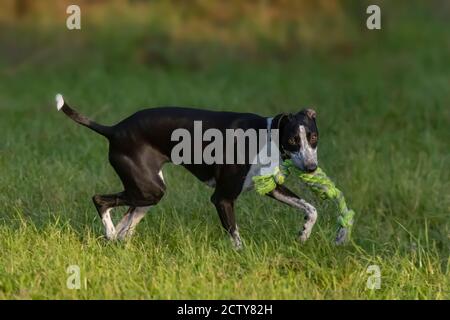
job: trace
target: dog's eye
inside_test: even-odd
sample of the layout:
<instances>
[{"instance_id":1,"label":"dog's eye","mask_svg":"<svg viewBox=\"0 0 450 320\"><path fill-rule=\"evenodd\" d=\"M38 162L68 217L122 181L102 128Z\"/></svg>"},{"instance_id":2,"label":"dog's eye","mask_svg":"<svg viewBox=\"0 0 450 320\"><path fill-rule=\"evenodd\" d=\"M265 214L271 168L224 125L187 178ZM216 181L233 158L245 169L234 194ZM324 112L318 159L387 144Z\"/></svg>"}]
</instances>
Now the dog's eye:
<instances>
[{"instance_id":1,"label":"dog's eye","mask_svg":"<svg viewBox=\"0 0 450 320\"><path fill-rule=\"evenodd\" d=\"M317 140L317 134L313 133L313 135L312 133L310 139L311 143L315 143Z\"/></svg>"},{"instance_id":2,"label":"dog's eye","mask_svg":"<svg viewBox=\"0 0 450 320\"><path fill-rule=\"evenodd\" d=\"M288 142L290 145L296 145L297 143L296 144L296 139L293 137L289 139Z\"/></svg>"},{"instance_id":3,"label":"dog's eye","mask_svg":"<svg viewBox=\"0 0 450 320\"><path fill-rule=\"evenodd\" d=\"M295 137L291 137L288 141L289 144L294 146L299 145L300 145L300 138L297 136L293 136Z\"/></svg>"}]
</instances>

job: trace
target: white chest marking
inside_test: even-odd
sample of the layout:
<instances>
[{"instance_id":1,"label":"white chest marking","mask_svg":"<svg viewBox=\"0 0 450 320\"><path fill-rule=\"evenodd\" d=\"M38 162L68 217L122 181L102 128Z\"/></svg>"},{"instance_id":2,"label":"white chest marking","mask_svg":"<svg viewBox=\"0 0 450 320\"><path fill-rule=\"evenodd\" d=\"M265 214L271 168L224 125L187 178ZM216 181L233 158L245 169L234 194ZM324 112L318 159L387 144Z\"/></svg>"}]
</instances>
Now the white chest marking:
<instances>
[{"instance_id":1,"label":"white chest marking","mask_svg":"<svg viewBox=\"0 0 450 320\"><path fill-rule=\"evenodd\" d=\"M253 189L254 185L252 178L255 176L264 175L275 172L275 168L282 162L280 157L277 161L272 161L268 164L263 164L259 162L261 161L256 161L256 163L252 164L246 176L242 189L243 192ZM270 139L270 130L273 118L268 118L267 121L268 139ZM261 154L263 155L258 155L258 159L267 158L267 154ZM267 147L270 148L271 144L271 140L267 140ZM267 149L262 148L260 152L267 153ZM275 152L275 150L270 150L269 153L273 151Z\"/></svg>"}]
</instances>

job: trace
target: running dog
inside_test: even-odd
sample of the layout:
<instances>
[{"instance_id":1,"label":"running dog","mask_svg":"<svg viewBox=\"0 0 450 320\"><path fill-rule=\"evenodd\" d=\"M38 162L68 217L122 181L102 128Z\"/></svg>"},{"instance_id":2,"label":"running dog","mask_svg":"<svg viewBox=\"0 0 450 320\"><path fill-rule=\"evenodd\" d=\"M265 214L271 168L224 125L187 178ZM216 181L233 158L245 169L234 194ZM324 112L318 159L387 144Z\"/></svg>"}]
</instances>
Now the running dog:
<instances>
[{"instance_id":1,"label":"running dog","mask_svg":"<svg viewBox=\"0 0 450 320\"><path fill-rule=\"evenodd\" d=\"M280 161L291 159L298 168L307 172L312 172L318 167L317 150L319 133L316 124L316 112L311 109L305 109L295 114L279 114L271 118L248 113L221 112L179 107L163 107L141 110L113 126L107 126L99 124L72 109L65 101L61 94L56 95L57 108L73 120L105 137L109 142L109 161L121 180L125 190L114 194L93 195L93 201L104 226L107 239L124 239L132 235L137 224L145 215L149 208L156 205L164 195L166 187L161 169L165 163L171 162L171 152L176 143L171 138L172 132L182 127L194 135L194 121L201 121L205 130L212 128L217 129L224 133L228 129L278 130L279 138ZM236 248L242 248L242 243L236 222L234 205L236 200L241 193L252 188L252 177L261 173L261 165L248 163L241 164L181 164L190 172L201 181L214 188L211 200L218 212L222 225L229 234ZM280 184L268 196L302 211L305 218L299 233L299 241L306 241L317 218L317 211L313 206ZM119 206L129 206L128 211L115 227L111 219L111 210Z\"/></svg>"}]
</instances>

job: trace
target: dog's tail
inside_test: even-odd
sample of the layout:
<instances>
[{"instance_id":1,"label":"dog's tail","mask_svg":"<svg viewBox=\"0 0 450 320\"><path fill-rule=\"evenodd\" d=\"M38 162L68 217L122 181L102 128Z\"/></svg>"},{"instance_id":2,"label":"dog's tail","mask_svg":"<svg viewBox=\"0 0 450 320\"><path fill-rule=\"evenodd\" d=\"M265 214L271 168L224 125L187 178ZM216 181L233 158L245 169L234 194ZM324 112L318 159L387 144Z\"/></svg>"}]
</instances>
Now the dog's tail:
<instances>
[{"instance_id":1,"label":"dog's tail","mask_svg":"<svg viewBox=\"0 0 450 320\"><path fill-rule=\"evenodd\" d=\"M62 110L66 115L76 122L108 138L112 133L112 128L110 127L99 124L91 120L85 116L79 113L73 109L69 106L67 104L64 100L63 96L61 94L57 94L55 98L56 99L57 107L58 111Z\"/></svg>"}]
</instances>

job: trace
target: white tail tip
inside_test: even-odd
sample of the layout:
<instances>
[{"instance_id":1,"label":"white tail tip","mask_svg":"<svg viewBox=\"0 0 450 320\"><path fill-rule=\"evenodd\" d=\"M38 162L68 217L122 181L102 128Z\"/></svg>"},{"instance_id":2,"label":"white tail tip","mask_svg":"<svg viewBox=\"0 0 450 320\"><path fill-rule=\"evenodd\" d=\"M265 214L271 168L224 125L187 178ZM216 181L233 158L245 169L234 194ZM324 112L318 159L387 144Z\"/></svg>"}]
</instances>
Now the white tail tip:
<instances>
[{"instance_id":1,"label":"white tail tip","mask_svg":"<svg viewBox=\"0 0 450 320\"><path fill-rule=\"evenodd\" d=\"M57 94L55 98L57 105L57 109L58 111L62 108L64 104L64 100L62 95L61 94Z\"/></svg>"}]
</instances>

